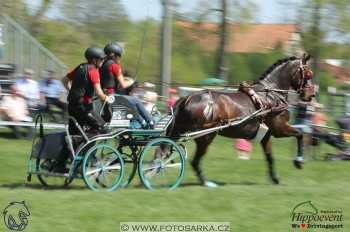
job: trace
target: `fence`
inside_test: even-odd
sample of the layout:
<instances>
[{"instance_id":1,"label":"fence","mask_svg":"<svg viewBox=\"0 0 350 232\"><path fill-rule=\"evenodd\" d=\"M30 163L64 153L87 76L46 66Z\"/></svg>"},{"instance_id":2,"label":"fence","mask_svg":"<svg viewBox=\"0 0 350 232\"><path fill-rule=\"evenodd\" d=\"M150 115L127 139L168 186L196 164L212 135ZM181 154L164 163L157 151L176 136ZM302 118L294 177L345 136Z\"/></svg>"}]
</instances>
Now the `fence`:
<instances>
[{"instance_id":1,"label":"fence","mask_svg":"<svg viewBox=\"0 0 350 232\"><path fill-rule=\"evenodd\" d=\"M5 63L16 64L16 73L22 73L25 68L29 68L35 71L34 77L39 79L42 71L49 69L54 71L57 76L63 76L67 70L67 66L61 61L53 54L28 33L24 28L7 15L2 15L0 18L0 29L1 27L0 36L0 51L2 59L1 63Z\"/></svg>"}]
</instances>

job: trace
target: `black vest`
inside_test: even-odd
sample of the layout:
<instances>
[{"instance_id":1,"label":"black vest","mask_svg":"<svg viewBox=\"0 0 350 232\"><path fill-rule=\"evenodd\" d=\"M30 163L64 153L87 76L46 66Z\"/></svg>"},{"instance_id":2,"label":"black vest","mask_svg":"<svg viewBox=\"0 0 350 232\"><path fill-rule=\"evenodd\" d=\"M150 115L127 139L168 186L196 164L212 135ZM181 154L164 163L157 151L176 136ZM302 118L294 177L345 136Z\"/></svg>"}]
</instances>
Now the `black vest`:
<instances>
[{"instance_id":1,"label":"black vest","mask_svg":"<svg viewBox=\"0 0 350 232\"><path fill-rule=\"evenodd\" d=\"M74 71L74 76L72 80L72 85L68 95L68 102L71 103L81 103L82 96L83 97L90 97L92 98L94 93L94 89L90 79L89 80L88 74L88 70L93 67L89 67L89 64L85 63L83 63L76 67Z\"/></svg>"},{"instance_id":2,"label":"black vest","mask_svg":"<svg viewBox=\"0 0 350 232\"><path fill-rule=\"evenodd\" d=\"M114 75L109 71L109 66L116 63L112 60L108 60L104 62L100 70L101 85L102 89L112 89L116 90L116 89L118 86L118 81Z\"/></svg>"}]
</instances>

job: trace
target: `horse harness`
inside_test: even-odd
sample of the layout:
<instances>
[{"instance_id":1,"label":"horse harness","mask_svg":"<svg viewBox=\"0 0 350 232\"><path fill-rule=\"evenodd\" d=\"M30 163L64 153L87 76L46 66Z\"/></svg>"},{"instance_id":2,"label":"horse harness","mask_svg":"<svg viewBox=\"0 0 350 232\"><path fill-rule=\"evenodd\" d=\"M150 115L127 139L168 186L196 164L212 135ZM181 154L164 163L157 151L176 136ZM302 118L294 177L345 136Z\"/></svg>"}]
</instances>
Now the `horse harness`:
<instances>
[{"instance_id":1,"label":"horse harness","mask_svg":"<svg viewBox=\"0 0 350 232\"><path fill-rule=\"evenodd\" d=\"M287 99L288 95L288 91L282 91L284 90L266 88L262 83L259 83L255 85L250 85L246 82L242 82L240 85L239 90L240 91L248 95L252 101L258 111L260 109L266 110L270 110L270 112L281 112L287 109L288 107L288 103ZM262 88L259 87L262 86ZM259 85L261 86L256 86Z\"/></svg>"}]
</instances>

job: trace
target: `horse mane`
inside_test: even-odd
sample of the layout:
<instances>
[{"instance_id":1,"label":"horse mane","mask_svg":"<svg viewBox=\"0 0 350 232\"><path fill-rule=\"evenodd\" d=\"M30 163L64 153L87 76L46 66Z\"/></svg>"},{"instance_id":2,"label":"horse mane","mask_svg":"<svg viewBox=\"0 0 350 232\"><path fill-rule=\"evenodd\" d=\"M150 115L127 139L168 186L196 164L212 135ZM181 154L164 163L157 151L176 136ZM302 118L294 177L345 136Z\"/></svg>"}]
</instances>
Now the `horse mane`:
<instances>
[{"instance_id":1,"label":"horse mane","mask_svg":"<svg viewBox=\"0 0 350 232\"><path fill-rule=\"evenodd\" d=\"M280 59L270 66L259 78L259 80L263 80L278 67L286 63L286 62L293 61L299 59L299 58L295 56L290 56L292 57L288 57L286 58Z\"/></svg>"}]
</instances>

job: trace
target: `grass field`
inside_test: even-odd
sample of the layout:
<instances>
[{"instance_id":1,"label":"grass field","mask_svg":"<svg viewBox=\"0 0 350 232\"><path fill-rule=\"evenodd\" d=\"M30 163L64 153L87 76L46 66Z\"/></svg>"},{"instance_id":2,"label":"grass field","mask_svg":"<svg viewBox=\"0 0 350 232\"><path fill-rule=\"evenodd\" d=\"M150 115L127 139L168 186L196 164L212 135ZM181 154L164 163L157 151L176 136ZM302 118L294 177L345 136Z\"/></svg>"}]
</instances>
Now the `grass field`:
<instances>
[{"instance_id":1,"label":"grass field","mask_svg":"<svg viewBox=\"0 0 350 232\"><path fill-rule=\"evenodd\" d=\"M310 200L319 209L342 209L344 217L344 230L309 230L313 231L350 231L350 162L329 162L309 160L302 171L294 168L291 161L295 152L294 140L285 139L273 141L276 161L276 169L282 183L277 186L271 184L266 174L266 165L259 146L255 145L252 160L248 161L237 160L235 152L232 147L232 140L218 137L203 162L203 168L210 179L221 183L220 187L211 189L199 186L196 178L188 164L183 185L174 191L149 191L139 186L138 178L134 180L134 184L127 189L120 189L111 193L96 193L82 187L82 180L76 180L69 189L46 190L39 186L36 177L33 177L33 183L26 184L26 163L31 144L30 141L21 141L1 138L0 143L0 210L4 209L11 201L26 201L31 213L26 231L44 232L53 231L119 231L119 221L153 221L157 222L168 221L200 221L204 222L213 221L230 222L232 231L246 232L281 232L292 231L290 214L292 210L298 203ZM0 219L0 231L7 231L2 219ZM190 155L193 150L193 144L189 144ZM322 152L326 151L329 147L322 145Z\"/></svg>"}]
</instances>

